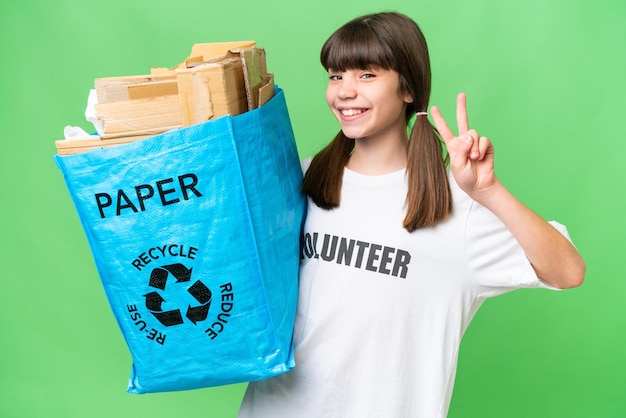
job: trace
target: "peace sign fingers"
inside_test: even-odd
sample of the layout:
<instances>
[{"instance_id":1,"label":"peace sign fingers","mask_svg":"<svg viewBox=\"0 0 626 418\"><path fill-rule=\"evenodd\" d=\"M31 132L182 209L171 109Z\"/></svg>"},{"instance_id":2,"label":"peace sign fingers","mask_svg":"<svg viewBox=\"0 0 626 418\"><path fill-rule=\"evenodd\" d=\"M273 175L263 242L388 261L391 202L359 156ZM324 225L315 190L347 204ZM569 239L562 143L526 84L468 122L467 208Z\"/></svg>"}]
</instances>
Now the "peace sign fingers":
<instances>
[{"instance_id":1,"label":"peace sign fingers","mask_svg":"<svg viewBox=\"0 0 626 418\"><path fill-rule=\"evenodd\" d=\"M443 117L440 110L436 105L431 108L431 114L436 127L446 145L457 136L452 131ZM469 126L466 105L466 93L459 93L457 97L457 107L456 111L457 123L459 133L458 136L460 137L469 131Z\"/></svg>"},{"instance_id":2,"label":"peace sign fingers","mask_svg":"<svg viewBox=\"0 0 626 418\"><path fill-rule=\"evenodd\" d=\"M430 109L434 124L445 144L450 158L450 166L457 182L462 188L471 195L493 184L496 179L493 167L493 147L490 141L485 137L480 137L476 130L470 129L468 120L466 104L466 93L461 93L457 95L456 106L456 119L458 130L458 135L452 131L443 117L439 108L434 106Z\"/></svg>"}]
</instances>

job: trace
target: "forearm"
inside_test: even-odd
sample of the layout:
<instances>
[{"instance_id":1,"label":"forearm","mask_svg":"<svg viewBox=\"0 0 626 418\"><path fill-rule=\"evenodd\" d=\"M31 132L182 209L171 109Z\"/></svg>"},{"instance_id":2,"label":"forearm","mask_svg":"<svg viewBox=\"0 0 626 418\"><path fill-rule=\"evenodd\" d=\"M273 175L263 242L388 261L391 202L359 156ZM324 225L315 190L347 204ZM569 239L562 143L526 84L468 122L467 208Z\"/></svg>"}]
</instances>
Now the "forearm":
<instances>
[{"instance_id":1,"label":"forearm","mask_svg":"<svg viewBox=\"0 0 626 418\"><path fill-rule=\"evenodd\" d=\"M551 225L513 196L498 180L490 189L476 200L495 214L505 225L513 235L521 246L539 278L543 281L557 288L567 288L579 286L584 281L585 264L582 258L570 241Z\"/></svg>"}]
</instances>

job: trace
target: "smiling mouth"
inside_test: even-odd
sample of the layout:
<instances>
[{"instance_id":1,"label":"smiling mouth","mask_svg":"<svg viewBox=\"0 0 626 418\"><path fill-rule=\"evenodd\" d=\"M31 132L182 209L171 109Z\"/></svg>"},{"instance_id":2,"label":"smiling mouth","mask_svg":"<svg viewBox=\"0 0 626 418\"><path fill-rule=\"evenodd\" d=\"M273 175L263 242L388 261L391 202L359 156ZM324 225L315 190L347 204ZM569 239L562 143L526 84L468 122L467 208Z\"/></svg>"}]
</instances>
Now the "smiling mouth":
<instances>
[{"instance_id":1,"label":"smiling mouth","mask_svg":"<svg viewBox=\"0 0 626 418\"><path fill-rule=\"evenodd\" d=\"M354 116L362 113L365 112L365 109L339 109L340 113L344 116Z\"/></svg>"}]
</instances>

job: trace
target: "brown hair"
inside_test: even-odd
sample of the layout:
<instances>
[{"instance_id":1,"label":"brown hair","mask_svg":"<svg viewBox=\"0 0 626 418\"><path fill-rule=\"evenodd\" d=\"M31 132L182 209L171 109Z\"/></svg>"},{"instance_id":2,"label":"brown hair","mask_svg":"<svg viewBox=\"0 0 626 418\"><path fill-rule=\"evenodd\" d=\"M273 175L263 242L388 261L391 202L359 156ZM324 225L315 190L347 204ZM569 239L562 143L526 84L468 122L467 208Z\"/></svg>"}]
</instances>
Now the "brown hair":
<instances>
[{"instance_id":1,"label":"brown hair","mask_svg":"<svg viewBox=\"0 0 626 418\"><path fill-rule=\"evenodd\" d=\"M362 16L347 23L332 34L322 47L320 57L323 68L343 71L349 69L366 69L374 66L399 73L401 93L409 94L413 101L407 105L406 119L408 124L416 111L427 111L431 87L431 77L429 56L426 41L418 25L405 15L393 12L387 12ZM435 129L424 115L415 119L409 140L407 173L408 177L407 210L403 225L411 233L419 228L432 226L446 219L452 210L452 201L442 144ZM314 157L304 179L303 190L320 208L331 209L339 206L343 172L354 146L354 139L347 138L341 130L330 143Z\"/></svg>"}]
</instances>

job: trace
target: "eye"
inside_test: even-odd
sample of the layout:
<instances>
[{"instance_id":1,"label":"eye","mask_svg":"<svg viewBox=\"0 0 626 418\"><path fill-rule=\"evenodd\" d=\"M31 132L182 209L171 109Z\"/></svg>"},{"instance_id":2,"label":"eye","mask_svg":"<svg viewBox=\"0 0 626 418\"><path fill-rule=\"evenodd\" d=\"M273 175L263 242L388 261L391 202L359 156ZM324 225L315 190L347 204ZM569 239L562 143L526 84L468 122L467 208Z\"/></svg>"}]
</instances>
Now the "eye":
<instances>
[{"instance_id":1,"label":"eye","mask_svg":"<svg viewBox=\"0 0 626 418\"><path fill-rule=\"evenodd\" d=\"M341 80L342 77L340 75L336 74L329 74L329 80L332 81L336 81Z\"/></svg>"},{"instance_id":2,"label":"eye","mask_svg":"<svg viewBox=\"0 0 626 418\"><path fill-rule=\"evenodd\" d=\"M362 79L372 79L376 77L376 75L374 73L370 72L365 72L367 73L363 73L361 76Z\"/></svg>"}]
</instances>

